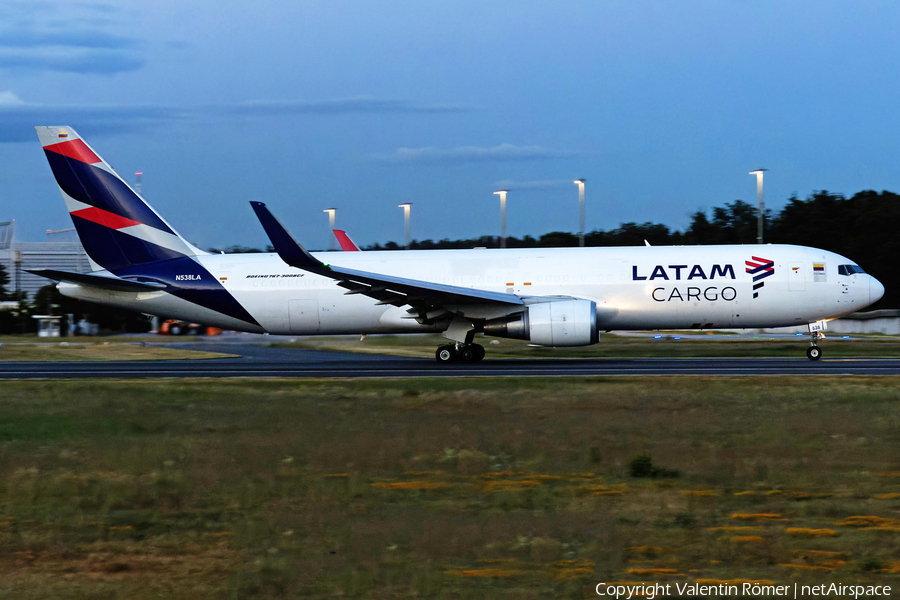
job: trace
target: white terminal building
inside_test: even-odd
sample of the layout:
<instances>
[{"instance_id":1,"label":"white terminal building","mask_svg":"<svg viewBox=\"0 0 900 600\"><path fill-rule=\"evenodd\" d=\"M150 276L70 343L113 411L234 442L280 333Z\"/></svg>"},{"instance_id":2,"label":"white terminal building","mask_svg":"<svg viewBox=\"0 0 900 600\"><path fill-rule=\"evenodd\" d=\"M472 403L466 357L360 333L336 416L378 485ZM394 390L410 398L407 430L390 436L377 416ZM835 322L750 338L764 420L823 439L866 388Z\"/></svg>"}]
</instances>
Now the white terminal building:
<instances>
[{"instance_id":1,"label":"white terminal building","mask_svg":"<svg viewBox=\"0 0 900 600\"><path fill-rule=\"evenodd\" d=\"M45 242L24 242L15 239L15 221L0 223L0 263L5 269L9 277L9 283L6 287L7 293L25 292L31 300L39 289L54 282L26 271L32 269L54 269L87 273L91 271L88 258L74 228L47 231Z\"/></svg>"}]
</instances>

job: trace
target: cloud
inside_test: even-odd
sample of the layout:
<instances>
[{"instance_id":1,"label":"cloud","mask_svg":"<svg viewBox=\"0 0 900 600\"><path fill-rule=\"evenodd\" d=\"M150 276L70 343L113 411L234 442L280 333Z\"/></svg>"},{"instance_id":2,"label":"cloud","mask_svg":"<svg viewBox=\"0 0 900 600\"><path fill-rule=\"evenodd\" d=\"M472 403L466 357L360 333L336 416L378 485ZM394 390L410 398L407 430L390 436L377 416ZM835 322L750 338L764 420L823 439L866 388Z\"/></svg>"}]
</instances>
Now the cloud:
<instances>
[{"instance_id":1,"label":"cloud","mask_svg":"<svg viewBox=\"0 0 900 600\"><path fill-rule=\"evenodd\" d=\"M181 120L225 120L240 116L260 117L310 114L314 115L377 114L441 113L470 110L466 107L437 104L424 104L398 100L372 98L340 99L308 101L300 100L276 102L249 102L208 106L189 106L103 105L85 106L36 104L24 102L12 91L2 91L0 95L0 143L31 142L34 136L33 126L43 124L64 125L97 133L132 133L143 127Z\"/></svg>"},{"instance_id":2,"label":"cloud","mask_svg":"<svg viewBox=\"0 0 900 600\"><path fill-rule=\"evenodd\" d=\"M118 9L108 5L87 4L75 2L11 2L0 10L0 69L85 73L106 75L139 69L145 63L139 52L139 44L136 39L97 28L104 23L119 29L125 28L118 17Z\"/></svg>"},{"instance_id":3,"label":"cloud","mask_svg":"<svg viewBox=\"0 0 900 600\"><path fill-rule=\"evenodd\" d=\"M460 105L426 104L393 99L382 99L365 96L354 98L332 99L313 101L296 100L292 101L252 101L217 107L212 107L229 114L248 116L262 116L296 114L337 114L360 113L430 113L463 112L472 109Z\"/></svg>"},{"instance_id":4,"label":"cloud","mask_svg":"<svg viewBox=\"0 0 900 600\"><path fill-rule=\"evenodd\" d=\"M4 91L0 93L0 106L19 106L24 105L24 102L14 93L10 91Z\"/></svg>"},{"instance_id":5,"label":"cloud","mask_svg":"<svg viewBox=\"0 0 900 600\"><path fill-rule=\"evenodd\" d=\"M0 68L80 73L106 75L137 70L145 64L144 60L129 52L124 52L93 49L74 49L62 47L46 47L27 52L13 51L0 47Z\"/></svg>"},{"instance_id":6,"label":"cloud","mask_svg":"<svg viewBox=\"0 0 900 600\"><path fill-rule=\"evenodd\" d=\"M421 148L399 148L393 154L372 155L372 159L379 162L402 163L416 162L420 163L477 162L513 161L551 159L571 155L571 152L548 149L540 146L518 146L508 143L504 143L499 145L491 147L465 146L450 148L425 147Z\"/></svg>"},{"instance_id":7,"label":"cloud","mask_svg":"<svg viewBox=\"0 0 900 600\"><path fill-rule=\"evenodd\" d=\"M108 133L133 132L152 124L183 118L183 112L167 107L101 105L88 107L82 106L46 105L24 103L11 91L0 92L0 143L30 142L35 140L34 125L62 125L90 129L92 133Z\"/></svg>"},{"instance_id":8,"label":"cloud","mask_svg":"<svg viewBox=\"0 0 900 600\"><path fill-rule=\"evenodd\" d=\"M96 30L85 29L78 31L43 31L27 30L7 31L0 40L0 46L14 48L28 48L49 46L112 49L130 48L136 45L136 40L129 38Z\"/></svg>"}]
</instances>

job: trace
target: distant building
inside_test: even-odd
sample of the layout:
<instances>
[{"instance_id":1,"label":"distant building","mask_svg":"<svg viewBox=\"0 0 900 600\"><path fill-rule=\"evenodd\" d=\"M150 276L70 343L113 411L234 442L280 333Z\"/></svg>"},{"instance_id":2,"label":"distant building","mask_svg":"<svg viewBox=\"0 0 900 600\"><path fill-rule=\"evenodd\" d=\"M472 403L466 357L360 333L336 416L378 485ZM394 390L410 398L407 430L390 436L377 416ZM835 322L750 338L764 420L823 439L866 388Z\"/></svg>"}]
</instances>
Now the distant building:
<instances>
[{"instance_id":1,"label":"distant building","mask_svg":"<svg viewBox=\"0 0 900 600\"><path fill-rule=\"evenodd\" d=\"M0 263L7 271L10 281L6 290L11 293L18 291L25 292L31 299L37 290L51 283L48 279L28 273L28 269L44 269L48 268L86 273L91 271L90 263L74 229L50 230L46 231L46 242L23 242L15 239L14 221L0 223Z\"/></svg>"}]
</instances>

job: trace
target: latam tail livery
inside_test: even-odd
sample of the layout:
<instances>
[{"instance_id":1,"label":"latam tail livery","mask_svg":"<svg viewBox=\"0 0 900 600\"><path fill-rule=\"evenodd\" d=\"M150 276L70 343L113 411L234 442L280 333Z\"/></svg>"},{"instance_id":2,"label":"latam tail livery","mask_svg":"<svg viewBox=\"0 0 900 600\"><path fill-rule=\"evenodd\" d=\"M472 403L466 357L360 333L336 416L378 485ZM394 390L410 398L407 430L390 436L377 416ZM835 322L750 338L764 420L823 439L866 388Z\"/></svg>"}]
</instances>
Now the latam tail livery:
<instances>
[{"instance_id":1,"label":"latam tail livery","mask_svg":"<svg viewBox=\"0 0 900 600\"><path fill-rule=\"evenodd\" d=\"M387 334L441 332L451 342L438 348L435 357L441 362L482 360L485 349L474 341L477 334L522 339L544 346L578 346L596 343L600 331L669 329L754 328L809 325L813 338L806 354L815 361L822 353L816 342L824 322L861 309L882 297L884 287L847 258L820 249L788 245L730 245L720 246L457 250L309 253L260 201L250 203L277 253L270 254L210 254L190 244L150 206L70 127L36 127L41 143L94 272L85 274L53 270L32 271L59 282L58 289L66 296L126 309L241 331L280 334Z\"/></svg>"}]
</instances>

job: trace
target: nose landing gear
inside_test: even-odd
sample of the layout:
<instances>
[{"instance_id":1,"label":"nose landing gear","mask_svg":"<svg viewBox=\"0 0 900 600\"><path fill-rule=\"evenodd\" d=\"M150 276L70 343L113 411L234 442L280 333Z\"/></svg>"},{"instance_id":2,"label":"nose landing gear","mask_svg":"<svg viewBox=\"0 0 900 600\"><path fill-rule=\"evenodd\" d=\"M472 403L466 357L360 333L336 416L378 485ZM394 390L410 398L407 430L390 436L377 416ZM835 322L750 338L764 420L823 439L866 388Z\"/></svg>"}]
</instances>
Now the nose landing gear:
<instances>
[{"instance_id":1,"label":"nose landing gear","mask_svg":"<svg viewBox=\"0 0 900 600\"><path fill-rule=\"evenodd\" d=\"M807 349L806 353L808 358L813 361L817 360L821 357L822 353L821 349L818 347L817 342L819 338L824 338L824 335L820 331L816 331L811 333L811 340L810 345Z\"/></svg>"},{"instance_id":2,"label":"nose landing gear","mask_svg":"<svg viewBox=\"0 0 900 600\"><path fill-rule=\"evenodd\" d=\"M473 344L458 343L454 344L443 345L438 348L435 355L437 361L441 363L450 363L458 360L464 362L471 363L481 361L485 356L485 351L484 347L478 344Z\"/></svg>"}]
</instances>

